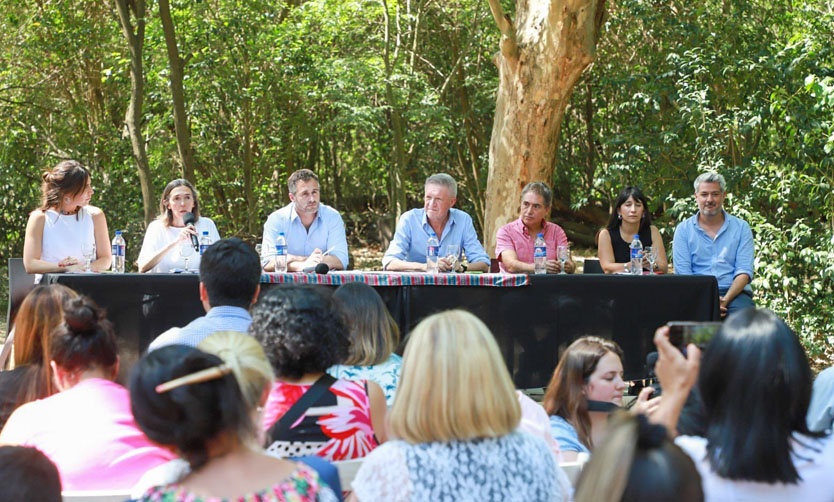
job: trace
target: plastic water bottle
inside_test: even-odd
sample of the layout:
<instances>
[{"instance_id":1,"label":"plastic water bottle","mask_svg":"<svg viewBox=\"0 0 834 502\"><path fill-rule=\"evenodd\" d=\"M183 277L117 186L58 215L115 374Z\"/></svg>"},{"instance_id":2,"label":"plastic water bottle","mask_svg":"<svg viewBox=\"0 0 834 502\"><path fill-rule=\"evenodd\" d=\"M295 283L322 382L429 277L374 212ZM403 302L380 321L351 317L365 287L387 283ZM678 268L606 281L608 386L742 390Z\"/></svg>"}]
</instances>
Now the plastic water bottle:
<instances>
[{"instance_id":1,"label":"plastic water bottle","mask_svg":"<svg viewBox=\"0 0 834 502\"><path fill-rule=\"evenodd\" d=\"M438 265L439 243L438 239L435 233L431 232L427 241L426 262L426 273L433 274L438 273Z\"/></svg>"},{"instance_id":2,"label":"plastic water bottle","mask_svg":"<svg viewBox=\"0 0 834 502\"><path fill-rule=\"evenodd\" d=\"M203 231L199 243L199 254L202 256L208 248L212 243L211 239L208 231Z\"/></svg>"},{"instance_id":3,"label":"plastic water bottle","mask_svg":"<svg viewBox=\"0 0 834 502\"><path fill-rule=\"evenodd\" d=\"M284 233L282 231L276 239L275 244L276 251L275 264L275 272L282 273L287 273L287 241Z\"/></svg>"},{"instance_id":4,"label":"plastic water bottle","mask_svg":"<svg viewBox=\"0 0 834 502\"><path fill-rule=\"evenodd\" d=\"M543 233L538 233L535 241L534 256L534 268L535 274L546 274L547 248Z\"/></svg>"},{"instance_id":5,"label":"plastic water bottle","mask_svg":"<svg viewBox=\"0 0 834 502\"><path fill-rule=\"evenodd\" d=\"M635 234L630 246L630 256L631 260L630 265L631 273L634 275L642 275L643 269L643 246L638 235Z\"/></svg>"},{"instance_id":6,"label":"plastic water bottle","mask_svg":"<svg viewBox=\"0 0 834 502\"><path fill-rule=\"evenodd\" d=\"M124 273L125 269L125 260L126 242L122 235L122 230L117 230L113 239L111 252L112 256L112 271L115 273Z\"/></svg>"}]
</instances>

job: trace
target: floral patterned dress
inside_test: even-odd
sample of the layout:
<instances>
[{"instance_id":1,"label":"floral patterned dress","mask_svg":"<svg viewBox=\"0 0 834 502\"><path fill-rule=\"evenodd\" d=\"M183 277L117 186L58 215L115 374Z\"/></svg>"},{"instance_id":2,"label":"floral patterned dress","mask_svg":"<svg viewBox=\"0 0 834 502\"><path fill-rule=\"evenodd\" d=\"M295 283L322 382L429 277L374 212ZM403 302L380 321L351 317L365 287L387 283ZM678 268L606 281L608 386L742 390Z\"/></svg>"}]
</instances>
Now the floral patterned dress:
<instances>
[{"instance_id":1,"label":"floral patterned dress","mask_svg":"<svg viewBox=\"0 0 834 502\"><path fill-rule=\"evenodd\" d=\"M380 444L375 436L371 420L371 410L366 381L337 380L290 428L287 437L273 437L273 426L312 385L308 384L299 385L276 381L264 407L263 426L269 438L267 452L278 457L294 457L308 455L317 455L331 461L347 460L364 457Z\"/></svg>"},{"instance_id":2,"label":"floral patterned dress","mask_svg":"<svg viewBox=\"0 0 834 502\"><path fill-rule=\"evenodd\" d=\"M338 500L335 494L326 485L322 485L317 474L313 469L303 465L299 465L288 478L266 489L237 497L226 498L210 497L203 497L188 491L185 487L177 483L151 488L138 500L142 502L333 502Z\"/></svg>"}]
</instances>

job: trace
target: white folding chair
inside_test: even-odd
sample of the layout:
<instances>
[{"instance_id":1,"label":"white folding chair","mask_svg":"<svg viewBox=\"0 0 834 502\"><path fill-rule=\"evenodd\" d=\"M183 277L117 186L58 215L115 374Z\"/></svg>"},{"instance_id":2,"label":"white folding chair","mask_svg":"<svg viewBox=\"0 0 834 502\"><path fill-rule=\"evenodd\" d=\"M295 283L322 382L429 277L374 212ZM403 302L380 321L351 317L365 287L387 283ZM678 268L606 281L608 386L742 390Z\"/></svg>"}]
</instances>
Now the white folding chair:
<instances>
[{"instance_id":1,"label":"white folding chair","mask_svg":"<svg viewBox=\"0 0 834 502\"><path fill-rule=\"evenodd\" d=\"M337 469L341 486L343 491L352 491L352 483L364 459L360 458L358 459L346 460L333 462Z\"/></svg>"}]
</instances>

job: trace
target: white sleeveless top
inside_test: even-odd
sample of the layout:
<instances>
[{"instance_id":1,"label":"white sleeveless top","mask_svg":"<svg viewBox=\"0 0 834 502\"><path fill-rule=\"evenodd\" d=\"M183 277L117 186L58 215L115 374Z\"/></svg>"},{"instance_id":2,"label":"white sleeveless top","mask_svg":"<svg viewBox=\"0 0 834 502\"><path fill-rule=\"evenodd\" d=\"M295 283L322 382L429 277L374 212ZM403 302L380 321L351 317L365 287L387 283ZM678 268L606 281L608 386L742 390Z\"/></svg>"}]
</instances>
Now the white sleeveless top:
<instances>
[{"instance_id":1,"label":"white sleeveless top","mask_svg":"<svg viewBox=\"0 0 834 502\"><path fill-rule=\"evenodd\" d=\"M95 243L94 226L92 216L86 208L81 208L76 215L63 215L51 209L45 211L45 223L43 233L41 259L51 263L57 263L69 256L75 257L80 261L84 260L82 249L82 243Z\"/></svg>"}]
</instances>

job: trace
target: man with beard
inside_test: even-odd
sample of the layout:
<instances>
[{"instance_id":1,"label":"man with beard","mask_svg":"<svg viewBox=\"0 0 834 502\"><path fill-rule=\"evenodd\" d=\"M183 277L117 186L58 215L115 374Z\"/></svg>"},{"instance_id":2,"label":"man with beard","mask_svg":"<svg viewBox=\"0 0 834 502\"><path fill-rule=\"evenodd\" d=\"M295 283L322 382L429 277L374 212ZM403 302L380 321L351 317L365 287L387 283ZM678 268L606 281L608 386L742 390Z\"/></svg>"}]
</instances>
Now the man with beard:
<instances>
[{"instance_id":1,"label":"man with beard","mask_svg":"<svg viewBox=\"0 0 834 502\"><path fill-rule=\"evenodd\" d=\"M279 233L283 233L287 241L287 272L296 272L314 267L319 263L324 263L332 270L344 270L348 263L348 248L343 220L338 211L320 202L320 188L317 175L308 169L302 169L292 173L288 180L289 195L291 203L272 213L265 222L262 243L262 258L266 260L264 270L273 272L275 264L275 242Z\"/></svg>"},{"instance_id":2,"label":"man with beard","mask_svg":"<svg viewBox=\"0 0 834 502\"><path fill-rule=\"evenodd\" d=\"M754 306L750 284L753 276L754 262L754 248L753 237L749 224L723 210L723 204L726 194L726 182L722 175L715 173L702 173L694 181L695 195L699 212L677 225L672 243L675 274L713 275L717 278L720 298L720 311L722 318L735 311Z\"/></svg>"}]
</instances>

